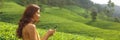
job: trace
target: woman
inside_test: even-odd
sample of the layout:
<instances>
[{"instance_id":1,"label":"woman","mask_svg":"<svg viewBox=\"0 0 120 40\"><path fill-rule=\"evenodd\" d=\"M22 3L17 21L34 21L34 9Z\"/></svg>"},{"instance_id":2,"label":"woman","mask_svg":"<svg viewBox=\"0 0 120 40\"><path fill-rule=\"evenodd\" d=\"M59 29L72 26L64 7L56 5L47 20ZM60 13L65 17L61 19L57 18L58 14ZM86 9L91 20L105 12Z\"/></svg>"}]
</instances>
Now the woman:
<instances>
[{"instance_id":1,"label":"woman","mask_svg":"<svg viewBox=\"0 0 120 40\"><path fill-rule=\"evenodd\" d=\"M25 11L22 17L19 22L19 25L17 30L17 34L18 38L22 38L24 40L48 40L49 37L52 36L55 31L56 30L49 29L51 30L47 30L49 31L43 36L45 37L40 38L38 32L37 34L35 23L37 23L39 20L40 14L39 16L40 7L34 4L31 4L30 6L29 4Z\"/></svg>"}]
</instances>

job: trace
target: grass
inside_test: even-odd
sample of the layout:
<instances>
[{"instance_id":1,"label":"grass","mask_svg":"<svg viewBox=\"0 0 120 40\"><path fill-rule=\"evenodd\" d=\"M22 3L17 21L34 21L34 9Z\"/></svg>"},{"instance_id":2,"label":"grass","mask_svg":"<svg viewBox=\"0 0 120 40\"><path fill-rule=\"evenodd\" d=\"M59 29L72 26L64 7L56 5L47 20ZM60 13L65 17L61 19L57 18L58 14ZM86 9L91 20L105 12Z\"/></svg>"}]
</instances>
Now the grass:
<instances>
[{"instance_id":1,"label":"grass","mask_svg":"<svg viewBox=\"0 0 120 40\"><path fill-rule=\"evenodd\" d=\"M7 3L9 2L4 2L3 8L1 9L0 10L1 12L2 10L3 14L0 14L0 21L11 23L17 23L20 18L21 14L22 12L23 14L24 9L25 8L21 6L13 3L14 2L11 2ZM13 20L14 20L14 21L13 22Z\"/></svg>"}]
</instances>

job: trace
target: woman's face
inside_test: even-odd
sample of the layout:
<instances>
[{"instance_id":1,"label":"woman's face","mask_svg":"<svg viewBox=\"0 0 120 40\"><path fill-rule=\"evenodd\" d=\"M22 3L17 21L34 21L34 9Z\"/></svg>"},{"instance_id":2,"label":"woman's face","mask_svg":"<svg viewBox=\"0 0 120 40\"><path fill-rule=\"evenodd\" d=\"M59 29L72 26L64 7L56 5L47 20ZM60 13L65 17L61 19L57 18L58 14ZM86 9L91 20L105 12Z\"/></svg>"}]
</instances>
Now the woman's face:
<instances>
[{"instance_id":1,"label":"woman's face","mask_svg":"<svg viewBox=\"0 0 120 40\"><path fill-rule=\"evenodd\" d=\"M40 11L39 9L35 14L34 17L35 20L38 21L39 21L40 13L39 15Z\"/></svg>"}]
</instances>

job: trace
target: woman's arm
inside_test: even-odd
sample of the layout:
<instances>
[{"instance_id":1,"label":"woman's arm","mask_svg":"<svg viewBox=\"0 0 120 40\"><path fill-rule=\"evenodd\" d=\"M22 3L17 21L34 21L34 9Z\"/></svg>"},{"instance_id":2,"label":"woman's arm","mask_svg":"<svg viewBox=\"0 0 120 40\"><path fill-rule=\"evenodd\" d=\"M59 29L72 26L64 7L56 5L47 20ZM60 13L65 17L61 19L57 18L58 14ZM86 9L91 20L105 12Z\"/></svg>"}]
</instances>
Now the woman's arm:
<instances>
[{"instance_id":1,"label":"woman's arm","mask_svg":"<svg viewBox=\"0 0 120 40\"><path fill-rule=\"evenodd\" d=\"M28 29L30 37L30 40L38 40L40 38L36 37L38 36L37 33L36 28L34 24L29 24L31 25L27 25L29 26ZM49 37L53 35L54 32L55 34L55 30L49 29L47 33L40 39L42 40L48 40Z\"/></svg>"},{"instance_id":2,"label":"woman's arm","mask_svg":"<svg viewBox=\"0 0 120 40\"><path fill-rule=\"evenodd\" d=\"M53 35L54 32L55 34L55 30L51 29L49 29L47 33L43 36L41 40L48 40L49 37Z\"/></svg>"}]
</instances>

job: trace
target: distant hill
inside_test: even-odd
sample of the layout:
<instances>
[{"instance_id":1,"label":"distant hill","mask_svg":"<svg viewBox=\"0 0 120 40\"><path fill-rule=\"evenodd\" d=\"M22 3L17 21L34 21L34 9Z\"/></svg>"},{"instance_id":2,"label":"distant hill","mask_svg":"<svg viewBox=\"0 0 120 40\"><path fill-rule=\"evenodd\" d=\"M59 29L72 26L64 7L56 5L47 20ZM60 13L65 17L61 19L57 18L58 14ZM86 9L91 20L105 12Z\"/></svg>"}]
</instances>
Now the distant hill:
<instances>
[{"instance_id":1,"label":"distant hill","mask_svg":"<svg viewBox=\"0 0 120 40\"><path fill-rule=\"evenodd\" d=\"M113 15L120 17L120 6L115 6L115 14Z\"/></svg>"},{"instance_id":2,"label":"distant hill","mask_svg":"<svg viewBox=\"0 0 120 40\"><path fill-rule=\"evenodd\" d=\"M119 9L120 11L120 6L116 5L115 4L114 10L115 8L115 13L113 14L115 18L116 17L120 17L120 13ZM103 7L103 10L106 5L107 7L107 4L99 4L102 9Z\"/></svg>"}]
</instances>

